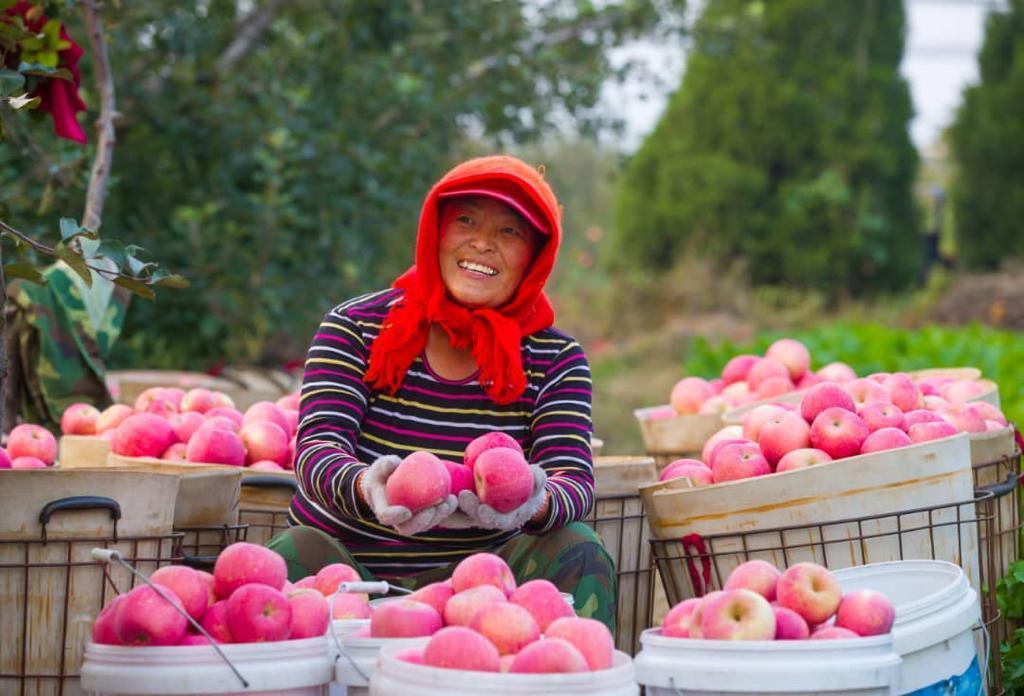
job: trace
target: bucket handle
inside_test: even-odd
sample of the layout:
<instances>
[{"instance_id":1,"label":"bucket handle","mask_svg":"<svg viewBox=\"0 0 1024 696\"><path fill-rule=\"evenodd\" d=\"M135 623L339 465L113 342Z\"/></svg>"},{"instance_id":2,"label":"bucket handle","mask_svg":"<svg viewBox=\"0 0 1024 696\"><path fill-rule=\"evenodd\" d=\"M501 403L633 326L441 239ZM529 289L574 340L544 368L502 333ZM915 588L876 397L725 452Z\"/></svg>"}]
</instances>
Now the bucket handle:
<instances>
[{"instance_id":1,"label":"bucket handle","mask_svg":"<svg viewBox=\"0 0 1024 696\"><path fill-rule=\"evenodd\" d=\"M348 592L375 594L386 594L390 591L406 592L411 594L412 590L393 585L385 581L356 581L340 583L336 591L329 598L329 628L331 636L340 656L344 656L351 666L365 681L369 683L370 677L365 674L344 648L335 631L334 624L334 605L338 595Z\"/></svg>"},{"instance_id":2,"label":"bucket handle","mask_svg":"<svg viewBox=\"0 0 1024 696\"><path fill-rule=\"evenodd\" d=\"M75 510L89 510L104 509L108 511L114 524L113 533L114 542L117 542L117 522L122 516L121 508L118 502L111 498L103 496L72 496L50 501L44 505L39 514L39 520L41 524L41 539L44 545L47 541L46 527L54 513L62 511Z\"/></svg>"},{"instance_id":3,"label":"bucket handle","mask_svg":"<svg viewBox=\"0 0 1024 696\"><path fill-rule=\"evenodd\" d=\"M175 601L164 592L159 585L152 583L148 577L138 571L122 557L116 549L92 548L91 555L94 560L105 563L113 562L122 566L148 586L186 619L188 623L203 635L221 658L229 667L241 682L244 688L248 689L250 685L222 650L216 640L209 634L205 628L183 609L179 602Z\"/></svg>"},{"instance_id":4,"label":"bucket handle","mask_svg":"<svg viewBox=\"0 0 1024 696\"><path fill-rule=\"evenodd\" d=\"M292 493L296 493L298 490L297 482L293 479L273 476L253 476L255 477L243 478L241 482L241 487L266 488L288 488Z\"/></svg>"},{"instance_id":5,"label":"bucket handle","mask_svg":"<svg viewBox=\"0 0 1024 696\"><path fill-rule=\"evenodd\" d=\"M1000 498L1011 493L1018 486L1018 475L1011 471L1006 480L1002 483L978 487L978 491L982 493L992 493L995 498Z\"/></svg>"}]
</instances>

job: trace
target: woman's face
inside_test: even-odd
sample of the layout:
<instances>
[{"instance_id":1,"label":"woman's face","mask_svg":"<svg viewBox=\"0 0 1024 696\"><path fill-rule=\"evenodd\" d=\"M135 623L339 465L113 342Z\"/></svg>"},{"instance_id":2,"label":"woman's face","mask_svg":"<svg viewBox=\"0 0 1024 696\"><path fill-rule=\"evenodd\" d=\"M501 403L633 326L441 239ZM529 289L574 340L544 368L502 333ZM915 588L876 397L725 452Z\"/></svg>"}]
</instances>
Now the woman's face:
<instances>
[{"instance_id":1,"label":"woman's face","mask_svg":"<svg viewBox=\"0 0 1024 696\"><path fill-rule=\"evenodd\" d=\"M540 241L539 234L514 211L503 203L484 197L454 198L442 206L440 222L439 263L442 280L453 299L465 306L473 308L497 308L508 302L513 296L532 262Z\"/></svg>"}]
</instances>

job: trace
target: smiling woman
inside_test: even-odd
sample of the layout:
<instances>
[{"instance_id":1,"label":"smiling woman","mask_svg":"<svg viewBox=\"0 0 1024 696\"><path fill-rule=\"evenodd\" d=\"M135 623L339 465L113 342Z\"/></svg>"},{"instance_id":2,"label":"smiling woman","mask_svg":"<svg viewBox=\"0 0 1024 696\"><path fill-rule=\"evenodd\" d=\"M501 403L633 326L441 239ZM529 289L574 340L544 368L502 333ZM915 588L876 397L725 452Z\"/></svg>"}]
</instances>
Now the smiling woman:
<instances>
[{"instance_id":1,"label":"smiling woman","mask_svg":"<svg viewBox=\"0 0 1024 696\"><path fill-rule=\"evenodd\" d=\"M420 216L413 267L395 281L393 287L344 302L327 313L310 346L303 383L295 466L300 488L291 505L291 528L269 542L288 562L292 581L339 561L359 569L364 578L380 578L415 588L449 576L454 564L475 552L490 551L506 558L519 583L544 577L571 594L582 615L599 619L614 630L616 588L613 563L592 530L580 523L593 505L594 487L591 451L591 386L588 362L578 342L553 327L554 311L543 290L554 266L561 235L560 205L541 173L513 157L495 156L466 161L445 175L427 194ZM510 510L495 511L466 489L417 512L387 502L387 483L400 459L424 451L446 460L462 461L470 441L491 432L512 438L527 456L533 486L528 501Z\"/></svg>"}]
</instances>

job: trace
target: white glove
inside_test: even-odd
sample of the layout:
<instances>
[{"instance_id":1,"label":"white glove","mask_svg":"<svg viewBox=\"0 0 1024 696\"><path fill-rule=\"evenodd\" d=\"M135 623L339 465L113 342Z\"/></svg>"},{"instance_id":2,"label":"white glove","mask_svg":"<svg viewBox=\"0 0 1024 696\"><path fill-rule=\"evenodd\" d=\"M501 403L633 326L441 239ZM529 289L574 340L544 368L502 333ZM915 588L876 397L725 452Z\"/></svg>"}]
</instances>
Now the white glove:
<instances>
[{"instance_id":1,"label":"white glove","mask_svg":"<svg viewBox=\"0 0 1024 696\"><path fill-rule=\"evenodd\" d=\"M464 490L459 493L459 507L468 518L474 522L474 526L484 529L508 531L519 529L535 515L543 506L547 495L546 488L547 475L539 465L530 465L534 480L534 486L530 498L520 506L507 513L501 513L485 503L481 503L475 492L471 490Z\"/></svg>"},{"instance_id":2,"label":"white glove","mask_svg":"<svg viewBox=\"0 0 1024 696\"><path fill-rule=\"evenodd\" d=\"M362 495L381 524L391 526L404 536L413 536L436 526L443 520L449 517L458 507L458 499L453 495L449 494L446 499L435 505L424 509L414 514L408 507L388 504L386 493L386 481L402 461L397 455L385 455L374 461L360 478L360 487Z\"/></svg>"}]
</instances>

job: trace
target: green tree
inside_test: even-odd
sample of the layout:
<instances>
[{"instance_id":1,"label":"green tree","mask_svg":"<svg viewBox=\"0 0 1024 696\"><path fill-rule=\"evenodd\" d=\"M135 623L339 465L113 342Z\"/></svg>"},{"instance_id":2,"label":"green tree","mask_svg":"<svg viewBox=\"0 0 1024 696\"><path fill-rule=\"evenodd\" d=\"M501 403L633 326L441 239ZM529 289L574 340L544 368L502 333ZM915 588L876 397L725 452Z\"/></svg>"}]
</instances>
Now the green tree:
<instances>
[{"instance_id":1,"label":"green tree","mask_svg":"<svg viewBox=\"0 0 1024 696\"><path fill-rule=\"evenodd\" d=\"M150 0L125 4L110 20L112 58L118 66L118 166L107 204L106 222L147 248L158 249L161 259L190 278L190 288L132 308L121 340L122 360L157 366L207 366L214 362L271 362L302 355L317 320L335 301L385 284L412 261L417 212L427 189L455 160L468 133L510 146L537 137L571 118L585 134L606 124L594 107L602 84L614 72L606 56L608 47L637 36L678 31L683 0L462 2L307 0L242 3L231 0ZM11 201L29 221L36 211L21 199ZM10 171L0 156L0 191Z\"/></svg>"},{"instance_id":2,"label":"green tree","mask_svg":"<svg viewBox=\"0 0 1024 696\"><path fill-rule=\"evenodd\" d=\"M832 297L902 287L913 280L923 251L911 189L918 160L906 128L913 112L907 84L898 71L903 51L905 20L901 0L832 3L819 0L710 0L697 23L684 77L656 128L628 164L617 193L614 243L610 245L610 261L648 269L666 269L684 253L702 252L722 261L745 257L753 282L817 289Z\"/></svg>"},{"instance_id":3,"label":"green tree","mask_svg":"<svg viewBox=\"0 0 1024 696\"><path fill-rule=\"evenodd\" d=\"M1021 229L1021 221L1024 217L1024 124L1019 115L1024 112L1024 0L1010 0L1006 12L994 12L988 16L985 38L979 57L980 82L966 89L951 132L956 169L952 196L955 212L958 261L972 268L996 268L1004 257L1024 254L1024 234Z\"/></svg>"}]
</instances>

